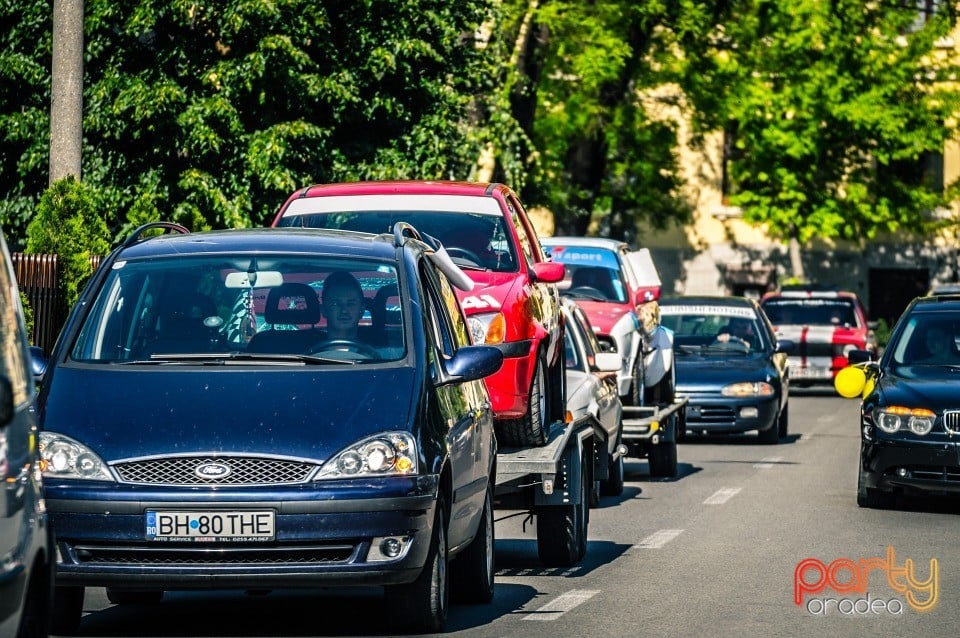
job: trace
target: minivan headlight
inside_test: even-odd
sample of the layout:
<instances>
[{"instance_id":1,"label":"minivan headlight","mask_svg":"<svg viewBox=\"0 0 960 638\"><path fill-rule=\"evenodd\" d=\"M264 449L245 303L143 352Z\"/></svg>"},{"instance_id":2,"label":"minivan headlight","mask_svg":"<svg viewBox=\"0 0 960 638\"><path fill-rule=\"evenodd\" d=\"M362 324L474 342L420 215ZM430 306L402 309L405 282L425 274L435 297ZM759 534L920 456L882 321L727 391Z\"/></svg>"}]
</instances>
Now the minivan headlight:
<instances>
[{"instance_id":1,"label":"minivan headlight","mask_svg":"<svg viewBox=\"0 0 960 638\"><path fill-rule=\"evenodd\" d=\"M39 447L41 459L40 467L44 476L48 477L90 480L111 481L115 480L105 463L90 448L67 436L45 431L40 433L40 442Z\"/></svg>"},{"instance_id":2,"label":"minivan headlight","mask_svg":"<svg viewBox=\"0 0 960 638\"><path fill-rule=\"evenodd\" d=\"M735 383L724 386L721 390L722 396L743 398L754 397L763 397L774 396L775 390L771 384L764 382L743 382L739 383Z\"/></svg>"},{"instance_id":3,"label":"minivan headlight","mask_svg":"<svg viewBox=\"0 0 960 638\"><path fill-rule=\"evenodd\" d=\"M392 432L378 435L364 439L342 450L323 465L317 476L318 479L327 479L417 474L417 457L415 440L408 433Z\"/></svg>"}]
</instances>

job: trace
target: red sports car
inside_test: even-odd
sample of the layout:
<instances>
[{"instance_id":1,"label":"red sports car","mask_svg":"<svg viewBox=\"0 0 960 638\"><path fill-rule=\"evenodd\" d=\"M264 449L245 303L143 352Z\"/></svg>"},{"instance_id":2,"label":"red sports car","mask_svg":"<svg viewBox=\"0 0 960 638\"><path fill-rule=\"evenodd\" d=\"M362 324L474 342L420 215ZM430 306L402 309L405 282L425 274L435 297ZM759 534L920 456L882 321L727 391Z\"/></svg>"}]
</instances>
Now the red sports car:
<instances>
[{"instance_id":1,"label":"red sports car","mask_svg":"<svg viewBox=\"0 0 960 638\"><path fill-rule=\"evenodd\" d=\"M452 259L475 283L471 292L455 291L468 320L474 343L494 344L505 354L502 369L487 378L500 444L510 446L542 445L546 440L550 423L565 418L564 327L556 282L563 279L564 265L549 261L543 253L534 227L516 193L504 184L433 181L373 181L309 186L293 193L279 210L272 226L326 228L388 234L396 222L407 221L419 231L439 241Z\"/></svg>"},{"instance_id":2,"label":"red sports car","mask_svg":"<svg viewBox=\"0 0 960 638\"><path fill-rule=\"evenodd\" d=\"M831 385L836 374L848 364L847 356L852 349L876 351L875 324L868 321L865 309L855 292L806 289L786 289L779 292L771 292L763 296L760 303L775 329L778 338L793 341L795 346L788 359L790 377L795 385Z\"/></svg>"}]
</instances>

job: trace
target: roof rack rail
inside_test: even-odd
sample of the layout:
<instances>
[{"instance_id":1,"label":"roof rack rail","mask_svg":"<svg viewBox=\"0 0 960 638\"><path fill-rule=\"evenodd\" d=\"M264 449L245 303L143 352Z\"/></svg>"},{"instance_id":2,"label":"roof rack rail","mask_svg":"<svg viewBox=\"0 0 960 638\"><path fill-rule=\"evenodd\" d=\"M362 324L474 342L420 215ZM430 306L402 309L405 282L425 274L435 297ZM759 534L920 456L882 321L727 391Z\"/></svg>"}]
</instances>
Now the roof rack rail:
<instances>
[{"instance_id":1,"label":"roof rack rail","mask_svg":"<svg viewBox=\"0 0 960 638\"><path fill-rule=\"evenodd\" d=\"M180 234L190 234L189 229L176 223L158 221L144 224L135 229L127 238L123 243L121 247L125 248L139 241L143 240L143 234L149 230L160 229L170 230Z\"/></svg>"}]
</instances>

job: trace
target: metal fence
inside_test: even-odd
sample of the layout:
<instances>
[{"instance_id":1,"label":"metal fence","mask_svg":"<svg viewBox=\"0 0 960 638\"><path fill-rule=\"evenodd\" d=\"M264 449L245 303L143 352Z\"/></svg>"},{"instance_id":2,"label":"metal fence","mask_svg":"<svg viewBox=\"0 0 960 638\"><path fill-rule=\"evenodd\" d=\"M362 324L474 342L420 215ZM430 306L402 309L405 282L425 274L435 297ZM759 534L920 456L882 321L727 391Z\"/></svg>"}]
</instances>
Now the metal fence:
<instances>
[{"instance_id":1,"label":"metal fence","mask_svg":"<svg viewBox=\"0 0 960 638\"><path fill-rule=\"evenodd\" d=\"M69 310L60 287L61 269L57 255L14 253L12 257L15 273L20 290L25 294L33 317L31 344L41 347L46 354L50 353L67 317ZM102 257L96 256L90 259L94 269L99 265Z\"/></svg>"}]
</instances>

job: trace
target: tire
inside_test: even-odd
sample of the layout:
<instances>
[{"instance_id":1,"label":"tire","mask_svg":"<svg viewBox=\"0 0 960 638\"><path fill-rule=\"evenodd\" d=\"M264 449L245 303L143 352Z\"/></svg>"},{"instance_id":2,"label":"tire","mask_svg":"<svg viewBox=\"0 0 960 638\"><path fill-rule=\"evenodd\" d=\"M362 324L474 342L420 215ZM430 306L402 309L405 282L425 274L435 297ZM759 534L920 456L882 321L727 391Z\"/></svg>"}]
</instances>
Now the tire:
<instances>
[{"instance_id":1,"label":"tire","mask_svg":"<svg viewBox=\"0 0 960 638\"><path fill-rule=\"evenodd\" d=\"M895 502L895 494L875 489L867 488L863 485L863 471L861 466L858 475L857 504L860 508L883 509L888 509L894 506Z\"/></svg>"},{"instance_id":2,"label":"tire","mask_svg":"<svg viewBox=\"0 0 960 638\"><path fill-rule=\"evenodd\" d=\"M421 573L413 583L385 587L385 597L390 617L403 629L419 633L436 633L444 631L449 603L448 560L448 551L446 529L446 517L444 500L440 499L437 503L430 545L426 562Z\"/></svg>"},{"instance_id":3,"label":"tire","mask_svg":"<svg viewBox=\"0 0 960 638\"><path fill-rule=\"evenodd\" d=\"M624 398L625 405L638 406L644 405L643 402L646 392L644 384L644 364L642 356L642 351L637 356L633 371L633 377L634 379L629 392Z\"/></svg>"},{"instance_id":4,"label":"tire","mask_svg":"<svg viewBox=\"0 0 960 638\"><path fill-rule=\"evenodd\" d=\"M489 603L494 597L495 566L494 561L494 529L492 488L488 486L480 522L476 535L468 547L455 558L451 564L451 597L458 602L473 603Z\"/></svg>"},{"instance_id":5,"label":"tire","mask_svg":"<svg viewBox=\"0 0 960 638\"><path fill-rule=\"evenodd\" d=\"M117 589L108 587L106 590L106 596L111 603L117 605L140 604L156 604L162 601L164 593L163 590L131 590Z\"/></svg>"},{"instance_id":6,"label":"tire","mask_svg":"<svg viewBox=\"0 0 960 638\"><path fill-rule=\"evenodd\" d=\"M50 614L49 599L51 588L51 572L48 564L38 560L32 567L30 581L27 588L26 598L23 611L15 638L47 638L50 627Z\"/></svg>"},{"instance_id":7,"label":"tire","mask_svg":"<svg viewBox=\"0 0 960 638\"><path fill-rule=\"evenodd\" d=\"M589 520L589 474L585 472L586 476L582 477L580 487L581 497L578 505L546 506L537 511L537 526L538 554L542 563L549 567L569 567L576 564L585 554L587 541L587 532Z\"/></svg>"},{"instance_id":8,"label":"tire","mask_svg":"<svg viewBox=\"0 0 960 638\"><path fill-rule=\"evenodd\" d=\"M761 443L770 445L779 443L779 427L778 423L774 423L767 429L758 432L758 438Z\"/></svg>"},{"instance_id":9,"label":"tire","mask_svg":"<svg viewBox=\"0 0 960 638\"><path fill-rule=\"evenodd\" d=\"M52 615L50 631L55 634L75 634L79 627L83 611L84 593L84 587L56 587L54 591Z\"/></svg>"},{"instance_id":10,"label":"tire","mask_svg":"<svg viewBox=\"0 0 960 638\"><path fill-rule=\"evenodd\" d=\"M778 434L781 439L788 437L789 425L789 404L787 401L784 405L778 420Z\"/></svg>"},{"instance_id":11,"label":"tire","mask_svg":"<svg viewBox=\"0 0 960 638\"><path fill-rule=\"evenodd\" d=\"M601 482L601 494L607 496L619 496L623 493L625 480L624 473L624 461L623 456L619 456L616 460L610 459L609 476L606 480Z\"/></svg>"},{"instance_id":12,"label":"tire","mask_svg":"<svg viewBox=\"0 0 960 638\"><path fill-rule=\"evenodd\" d=\"M496 434L498 439L504 446L515 447L538 447L545 444L549 428L545 420L550 404L546 379L545 364L542 358L538 358L536 363L530 390L529 401L530 408L527 415L520 419L513 419L496 423Z\"/></svg>"},{"instance_id":13,"label":"tire","mask_svg":"<svg viewBox=\"0 0 960 638\"><path fill-rule=\"evenodd\" d=\"M677 474L677 445L675 441L664 441L651 447L648 457L650 475L654 477L675 477Z\"/></svg>"},{"instance_id":14,"label":"tire","mask_svg":"<svg viewBox=\"0 0 960 638\"><path fill-rule=\"evenodd\" d=\"M672 365L669 371L658 383L651 387L646 389L644 399L644 405L664 407L674 402L675 396L675 370Z\"/></svg>"}]
</instances>

